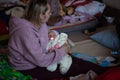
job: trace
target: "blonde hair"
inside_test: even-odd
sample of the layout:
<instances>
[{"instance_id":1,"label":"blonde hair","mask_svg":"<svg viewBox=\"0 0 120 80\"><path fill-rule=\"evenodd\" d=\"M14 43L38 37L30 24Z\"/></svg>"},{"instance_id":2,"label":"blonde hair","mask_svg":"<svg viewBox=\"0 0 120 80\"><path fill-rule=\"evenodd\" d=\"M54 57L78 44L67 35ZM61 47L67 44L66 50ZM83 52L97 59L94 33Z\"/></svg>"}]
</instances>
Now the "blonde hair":
<instances>
[{"instance_id":1,"label":"blonde hair","mask_svg":"<svg viewBox=\"0 0 120 80\"><path fill-rule=\"evenodd\" d=\"M45 14L45 12L46 12L48 8L47 7L47 2L48 4L47 0L32 0L29 4L27 8L26 7L25 18L31 22L36 25L40 25L41 23L40 14Z\"/></svg>"}]
</instances>

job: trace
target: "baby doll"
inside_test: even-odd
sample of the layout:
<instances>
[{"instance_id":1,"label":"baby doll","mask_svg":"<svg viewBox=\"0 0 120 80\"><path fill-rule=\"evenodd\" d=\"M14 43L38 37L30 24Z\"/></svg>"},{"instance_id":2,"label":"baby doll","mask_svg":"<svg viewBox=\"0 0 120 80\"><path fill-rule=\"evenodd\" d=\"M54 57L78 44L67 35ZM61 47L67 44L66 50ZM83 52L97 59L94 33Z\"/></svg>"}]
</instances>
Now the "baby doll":
<instances>
[{"instance_id":1,"label":"baby doll","mask_svg":"<svg viewBox=\"0 0 120 80\"><path fill-rule=\"evenodd\" d=\"M51 34L53 33L49 33L53 36L51 37L50 35L49 39L50 37L50 40L47 46L47 51L50 51L56 49L54 48L59 48L65 44L69 44L67 43L68 35L64 33L62 33L58 34L56 31L52 31L55 33ZM65 74L69 69L72 63L72 59L70 55L66 54L61 60L60 62L56 63L53 64L47 67L47 70L51 71L51 72L56 70L59 63L61 65L59 67L61 74Z\"/></svg>"},{"instance_id":2,"label":"baby doll","mask_svg":"<svg viewBox=\"0 0 120 80\"><path fill-rule=\"evenodd\" d=\"M60 34L55 30L51 30L48 35L50 41L49 44L51 41L55 41L53 40L58 37L58 36L63 35L63 37L68 37L66 38L68 39L65 38L66 42L66 43L70 45L70 47L74 47L75 46L73 42L69 39L67 34L66 33L62 33ZM58 44L62 46L63 44L62 43ZM60 38L61 37L59 37L59 38ZM65 43L65 42L64 41L64 43Z\"/></svg>"},{"instance_id":3,"label":"baby doll","mask_svg":"<svg viewBox=\"0 0 120 80\"><path fill-rule=\"evenodd\" d=\"M76 22L74 12L75 9L73 7L69 7L61 6L60 15L60 17L61 15L63 19L62 22L64 24L68 23L72 23Z\"/></svg>"}]
</instances>

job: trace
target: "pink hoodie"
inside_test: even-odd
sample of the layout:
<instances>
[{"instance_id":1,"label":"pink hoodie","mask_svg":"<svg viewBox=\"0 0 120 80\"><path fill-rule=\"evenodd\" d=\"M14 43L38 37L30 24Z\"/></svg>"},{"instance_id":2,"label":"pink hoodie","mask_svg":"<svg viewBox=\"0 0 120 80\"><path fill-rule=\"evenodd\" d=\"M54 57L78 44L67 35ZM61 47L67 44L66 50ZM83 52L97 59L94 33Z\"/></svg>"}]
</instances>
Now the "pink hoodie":
<instances>
[{"instance_id":1,"label":"pink hoodie","mask_svg":"<svg viewBox=\"0 0 120 80\"><path fill-rule=\"evenodd\" d=\"M9 53L8 58L9 56L9 61L12 67L16 69L17 70L23 70L30 69L34 68L38 66L42 67L46 67L56 62L60 61L62 57L66 54L62 48L58 49L55 49L55 51L50 53L46 52L46 47L48 43L48 28L46 24L43 24L40 29L37 29L33 24L28 21L27 20L13 17L13 18L10 19L9 33L10 37L8 45Z\"/></svg>"}]
</instances>

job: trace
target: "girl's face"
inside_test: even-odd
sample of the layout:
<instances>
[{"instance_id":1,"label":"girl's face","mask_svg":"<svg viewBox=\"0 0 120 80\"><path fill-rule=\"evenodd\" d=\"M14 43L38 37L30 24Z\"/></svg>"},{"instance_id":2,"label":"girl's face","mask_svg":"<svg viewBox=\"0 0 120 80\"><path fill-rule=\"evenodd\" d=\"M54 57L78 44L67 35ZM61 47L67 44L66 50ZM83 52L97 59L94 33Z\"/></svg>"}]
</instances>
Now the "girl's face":
<instances>
[{"instance_id":1,"label":"girl's face","mask_svg":"<svg viewBox=\"0 0 120 80\"><path fill-rule=\"evenodd\" d=\"M42 22L45 23L48 21L51 15L51 9L49 4L47 4L48 9L47 10L43 16Z\"/></svg>"}]
</instances>

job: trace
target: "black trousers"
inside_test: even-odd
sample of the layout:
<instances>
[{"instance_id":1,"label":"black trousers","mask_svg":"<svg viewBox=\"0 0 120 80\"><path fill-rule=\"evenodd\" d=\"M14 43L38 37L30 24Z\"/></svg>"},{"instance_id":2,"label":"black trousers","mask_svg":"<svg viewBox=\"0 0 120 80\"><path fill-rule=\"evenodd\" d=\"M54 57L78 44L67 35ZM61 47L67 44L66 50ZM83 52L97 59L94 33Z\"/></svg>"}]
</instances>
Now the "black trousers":
<instances>
[{"instance_id":1,"label":"black trousers","mask_svg":"<svg viewBox=\"0 0 120 80\"><path fill-rule=\"evenodd\" d=\"M69 70L66 74L62 75L59 70L60 69L55 70L57 71L51 72L47 70L45 69L47 68L41 67L37 67L33 69L20 71L22 73L26 75L30 75L34 78L37 78L39 80L50 80L58 78L62 78L66 77L75 76L81 74L86 73L90 70L92 70L98 74L98 75L102 73L108 69L100 66L99 66L96 64L86 61L84 61L84 60L73 57L72 58L73 62Z\"/></svg>"}]
</instances>

